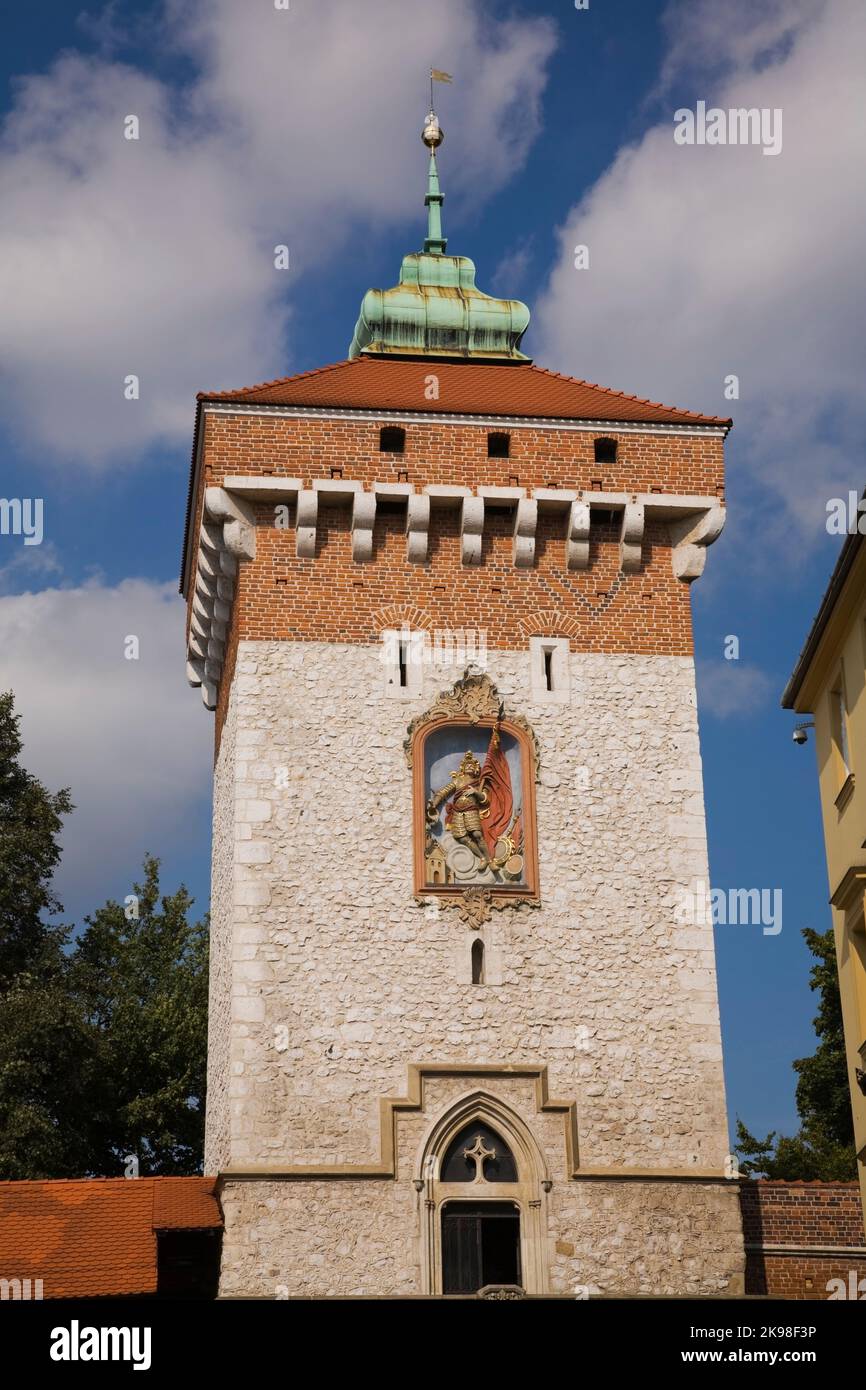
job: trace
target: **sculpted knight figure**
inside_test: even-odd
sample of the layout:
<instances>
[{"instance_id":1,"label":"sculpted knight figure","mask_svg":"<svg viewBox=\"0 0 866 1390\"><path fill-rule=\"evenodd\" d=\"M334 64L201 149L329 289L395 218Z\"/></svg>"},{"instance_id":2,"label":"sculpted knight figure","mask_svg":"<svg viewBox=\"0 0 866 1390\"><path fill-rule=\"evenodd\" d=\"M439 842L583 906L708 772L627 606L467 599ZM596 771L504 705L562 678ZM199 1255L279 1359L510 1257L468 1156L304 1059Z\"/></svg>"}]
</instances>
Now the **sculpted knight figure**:
<instances>
[{"instance_id":1,"label":"sculpted knight figure","mask_svg":"<svg viewBox=\"0 0 866 1390\"><path fill-rule=\"evenodd\" d=\"M481 766L471 751L467 751L448 784L433 794L426 807L427 824L434 825L438 822L441 804L449 797L453 798L446 810L446 827L457 842L469 847L485 868L497 869L488 849L482 827L482 815L489 815L490 798Z\"/></svg>"}]
</instances>

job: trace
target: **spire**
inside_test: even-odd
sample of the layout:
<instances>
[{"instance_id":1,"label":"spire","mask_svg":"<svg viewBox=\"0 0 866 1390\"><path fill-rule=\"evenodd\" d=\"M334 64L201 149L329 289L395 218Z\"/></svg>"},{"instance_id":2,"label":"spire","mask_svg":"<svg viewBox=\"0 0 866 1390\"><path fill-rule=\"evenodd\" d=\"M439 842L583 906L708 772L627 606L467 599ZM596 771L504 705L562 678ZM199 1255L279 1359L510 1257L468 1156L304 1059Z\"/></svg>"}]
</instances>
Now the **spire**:
<instances>
[{"instance_id":1,"label":"spire","mask_svg":"<svg viewBox=\"0 0 866 1390\"><path fill-rule=\"evenodd\" d=\"M519 301L485 295L475 285L475 265L468 257L447 255L447 239L443 236L441 211L444 198L440 187L436 151L445 139L432 103L420 138L430 151L427 193L427 234L421 251L404 256L398 285L388 290L370 289L364 297L349 352L350 359L360 355L466 359L494 362L525 362L529 359L518 349L530 318L528 307ZM447 74L431 69L431 99L433 81L450 81Z\"/></svg>"},{"instance_id":2,"label":"spire","mask_svg":"<svg viewBox=\"0 0 866 1390\"><path fill-rule=\"evenodd\" d=\"M428 115L422 134L422 140L430 150L430 158L428 174L428 189L425 201L428 211L428 230L423 249L426 254L444 255L447 247L447 239L442 236L441 210L444 199L440 189L436 154L436 150L445 138L432 106Z\"/></svg>"}]
</instances>

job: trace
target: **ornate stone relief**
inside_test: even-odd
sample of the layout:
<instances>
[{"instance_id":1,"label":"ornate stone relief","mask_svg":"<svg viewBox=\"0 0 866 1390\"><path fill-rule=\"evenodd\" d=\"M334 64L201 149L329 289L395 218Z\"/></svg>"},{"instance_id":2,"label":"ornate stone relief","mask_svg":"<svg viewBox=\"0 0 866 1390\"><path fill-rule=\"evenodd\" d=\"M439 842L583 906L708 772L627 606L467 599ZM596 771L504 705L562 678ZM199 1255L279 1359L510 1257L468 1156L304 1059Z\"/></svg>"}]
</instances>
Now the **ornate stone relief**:
<instances>
[{"instance_id":1,"label":"ornate stone relief","mask_svg":"<svg viewBox=\"0 0 866 1390\"><path fill-rule=\"evenodd\" d=\"M415 831L415 896L419 904L428 901L427 894L455 909L464 925L475 931L503 906L538 905L538 876L533 784L537 780L538 750L534 732L522 716L506 716L504 703L489 675L467 669L461 679L440 694L426 712L411 722L404 748L407 763L413 772L413 811Z\"/></svg>"}]
</instances>

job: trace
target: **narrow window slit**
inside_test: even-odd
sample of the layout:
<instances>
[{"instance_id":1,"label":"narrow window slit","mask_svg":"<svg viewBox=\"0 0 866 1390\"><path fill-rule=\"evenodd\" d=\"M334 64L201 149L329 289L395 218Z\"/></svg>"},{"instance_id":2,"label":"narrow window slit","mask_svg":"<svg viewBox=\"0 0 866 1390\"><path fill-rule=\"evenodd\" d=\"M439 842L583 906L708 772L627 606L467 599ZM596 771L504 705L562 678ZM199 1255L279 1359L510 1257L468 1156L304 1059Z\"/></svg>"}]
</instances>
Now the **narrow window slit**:
<instances>
[{"instance_id":1,"label":"narrow window slit","mask_svg":"<svg viewBox=\"0 0 866 1390\"><path fill-rule=\"evenodd\" d=\"M544 672L546 687L548 691L553 691L553 650L550 648L545 648L543 652L544 666Z\"/></svg>"},{"instance_id":2,"label":"narrow window slit","mask_svg":"<svg viewBox=\"0 0 866 1390\"><path fill-rule=\"evenodd\" d=\"M472 984L484 984L484 943L479 937L473 941L471 953L472 973Z\"/></svg>"}]
</instances>

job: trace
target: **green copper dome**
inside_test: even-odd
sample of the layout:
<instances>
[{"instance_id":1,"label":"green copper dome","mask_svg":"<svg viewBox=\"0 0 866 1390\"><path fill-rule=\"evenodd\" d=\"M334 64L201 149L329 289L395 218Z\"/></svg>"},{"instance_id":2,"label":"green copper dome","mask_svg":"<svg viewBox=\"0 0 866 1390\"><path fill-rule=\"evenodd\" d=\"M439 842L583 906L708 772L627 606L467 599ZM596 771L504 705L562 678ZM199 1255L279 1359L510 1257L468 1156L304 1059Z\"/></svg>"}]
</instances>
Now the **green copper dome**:
<instances>
[{"instance_id":1,"label":"green copper dome","mask_svg":"<svg viewBox=\"0 0 866 1390\"><path fill-rule=\"evenodd\" d=\"M407 254L402 263L399 285L389 290L370 289L365 295L349 352L350 360L362 354L482 359L490 361L528 361L518 348L531 314L523 302L487 296L475 286L476 267L470 258L446 255L447 242L442 234L441 207L444 200L440 190L435 150L443 137L432 111L422 137L431 150L427 192L428 232L422 252Z\"/></svg>"}]
</instances>

